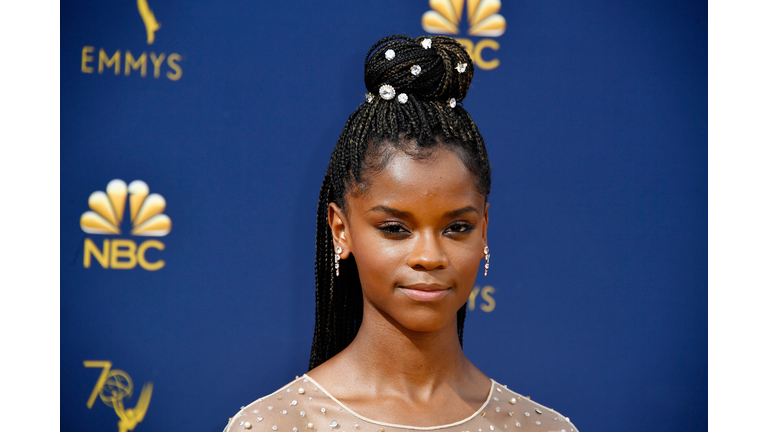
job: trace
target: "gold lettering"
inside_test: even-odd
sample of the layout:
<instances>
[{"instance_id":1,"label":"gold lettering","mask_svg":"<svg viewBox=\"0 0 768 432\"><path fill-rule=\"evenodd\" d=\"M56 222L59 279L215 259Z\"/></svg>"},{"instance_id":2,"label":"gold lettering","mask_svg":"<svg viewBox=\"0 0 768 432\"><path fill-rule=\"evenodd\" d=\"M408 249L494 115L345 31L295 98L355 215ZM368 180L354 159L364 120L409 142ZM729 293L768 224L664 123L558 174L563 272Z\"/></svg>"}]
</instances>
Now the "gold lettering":
<instances>
[{"instance_id":1,"label":"gold lettering","mask_svg":"<svg viewBox=\"0 0 768 432\"><path fill-rule=\"evenodd\" d=\"M477 296L480 292L480 287L474 287L472 291L468 300L468 309L472 312L475 308L475 301Z\"/></svg>"},{"instance_id":2,"label":"gold lettering","mask_svg":"<svg viewBox=\"0 0 768 432\"><path fill-rule=\"evenodd\" d=\"M163 268L165 264L165 260L159 260L155 262L148 262L145 257L145 253L148 248L154 248L160 250L164 250L165 246L162 242L155 240L147 240L140 245L136 255L139 265L146 270L153 271Z\"/></svg>"},{"instance_id":3,"label":"gold lettering","mask_svg":"<svg viewBox=\"0 0 768 432\"><path fill-rule=\"evenodd\" d=\"M494 59L487 62L482 56L482 52L485 48L489 48L497 52L500 46L496 40L490 39L483 39L476 44L474 52L473 59L476 65L482 69L486 70L495 69L499 64L499 59Z\"/></svg>"},{"instance_id":4,"label":"gold lettering","mask_svg":"<svg viewBox=\"0 0 768 432\"><path fill-rule=\"evenodd\" d=\"M147 64L146 52L142 53L142 55L136 61L130 51L126 51L125 58L125 75L129 77L131 69L135 70L141 67L141 76L144 77L146 76Z\"/></svg>"},{"instance_id":5,"label":"gold lettering","mask_svg":"<svg viewBox=\"0 0 768 432\"><path fill-rule=\"evenodd\" d=\"M89 53L93 53L96 47L90 46L85 46L82 50L81 72L86 73L93 73L93 67L88 66L88 62L93 61L93 56L88 55Z\"/></svg>"},{"instance_id":6,"label":"gold lettering","mask_svg":"<svg viewBox=\"0 0 768 432\"><path fill-rule=\"evenodd\" d=\"M98 248L90 238L86 238L84 246L84 259L83 263L85 268L90 268L91 264L91 256L92 254L103 268L108 268L109 264L109 239L104 239L103 244L103 251L98 249Z\"/></svg>"},{"instance_id":7,"label":"gold lettering","mask_svg":"<svg viewBox=\"0 0 768 432\"><path fill-rule=\"evenodd\" d=\"M496 303L494 299L490 296L496 291L492 286L485 286L482 290L481 295L483 299L488 303L486 304L481 304L479 308L485 312L490 312L494 310Z\"/></svg>"},{"instance_id":8,"label":"gold lettering","mask_svg":"<svg viewBox=\"0 0 768 432\"><path fill-rule=\"evenodd\" d=\"M120 50L116 51L112 58L108 58L103 48L100 48L99 55L99 59L98 72L99 74L103 73L105 64L107 68L114 66L115 70L115 75L119 75L120 69Z\"/></svg>"},{"instance_id":9,"label":"gold lettering","mask_svg":"<svg viewBox=\"0 0 768 432\"><path fill-rule=\"evenodd\" d=\"M165 58L165 53L161 53L159 57L156 56L154 52L150 52L150 58L153 64L154 68L154 77L159 79L160 75L160 70L162 63Z\"/></svg>"},{"instance_id":10,"label":"gold lettering","mask_svg":"<svg viewBox=\"0 0 768 432\"><path fill-rule=\"evenodd\" d=\"M86 360L83 365L87 368L96 368L101 367L103 369L87 403L88 409L93 408L92 407L97 395L99 394L103 387L105 383L110 369L112 365L110 361L90 361Z\"/></svg>"},{"instance_id":11,"label":"gold lettering","mask_svg":"<svg viewBox=\"0 0 768 432\"><path fill-rule=\"evenodd\" d=\"M135 267L137 262L135 254L136 250L136 244L132 240L122 239L113 239L111 247L110 266L115 269L131 269ZM119 258L126 258L128 261L120 261Z\"/></svg>"},{"instance_id":12,"label":"gold lettering","mask_svg":"<svg viewBox=\"0 0 768 432\"><path fill-rule=\"evenodd\" d=\"M472 59L474 61L475 61L474 54L474 44L472 40L464 38L456 38L455 40L464 46L465 49Z\"/></svg>"},{"instance_id":13,"label":"gold lettering","mask_svg":"<svg viewBox=\"0 0 768 432\"><path fill-rule=\"evenodd\" d=\"M176 81L180 79L182 75L182 71L180 66L176 63L174 63L182 60L181 55L173 53L168 56L167 62L169 67L175 71L174 75L169 72L166 73L167 78L173 81Z\"/></svg>"}]
</instances>

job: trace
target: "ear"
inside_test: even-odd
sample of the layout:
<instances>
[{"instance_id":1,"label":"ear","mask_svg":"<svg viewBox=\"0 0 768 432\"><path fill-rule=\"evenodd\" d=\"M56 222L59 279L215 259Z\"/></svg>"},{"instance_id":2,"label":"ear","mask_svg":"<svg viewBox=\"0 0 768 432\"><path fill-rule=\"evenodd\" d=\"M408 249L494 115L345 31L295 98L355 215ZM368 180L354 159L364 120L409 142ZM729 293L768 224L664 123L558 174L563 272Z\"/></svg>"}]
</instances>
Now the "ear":
<instances>
[{"instance_id":1,"label":"ear","mask_svg":"<svg viewBox=\"0 0 768 432\"><path fill-rule=\"evenodd\" d=\"M484 219L482 235L484 246L488 246L487 235L488 224L489 218L489 211L490 203L486 202L485 206Z\"/></svg>"},{"instance_id":2,"label":"ear","mask_svg":"<svg viewBox=\"0 0 768 432\"><path fill-rule=\"evenodd\" d=\"M334 246L334 251L338 245L342 248L341 258L346 259L351 252L351 244L348 232L349 225L346 217L337 204L332 202L328 207L328 221L332 234Z\"/></svg>"}]
</instances>

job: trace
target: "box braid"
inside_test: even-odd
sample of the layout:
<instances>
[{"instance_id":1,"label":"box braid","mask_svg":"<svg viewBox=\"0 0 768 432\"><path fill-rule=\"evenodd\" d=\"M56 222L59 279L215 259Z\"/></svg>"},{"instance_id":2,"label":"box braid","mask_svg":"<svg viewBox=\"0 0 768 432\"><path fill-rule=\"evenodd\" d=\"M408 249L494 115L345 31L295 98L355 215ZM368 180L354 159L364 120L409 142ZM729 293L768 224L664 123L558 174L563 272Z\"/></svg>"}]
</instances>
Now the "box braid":
<instances>
[{"instance_id":1,"label":"box braid","mask_svg":"<svg viewBox=\"0 0 768 432\"><path fill-rule=\"evenodd\" d=\"M344 211L347 194L357 194L365 190L367 177L384 168L395 151L402 151L415 158L427 158L439 145L453 150L475 177L478 191L487 197L491 186L491 169L483 139L470 115L459 103L466 97L474 72L472 61L462 46L452 38L441 36L421 37L415 40L406 36L390 36L378 41L367 54L365 62L365 84L372 99L362 103L348 119L333 151L320 191L317 216L316 253L315 267L316 295L315 326L309 369L313 369L348 346L354 338L362 322L363 308L362 290L354 255L340 262L340 276L335 276L333 241L327 217L329 203L334 202ZM380 87L386 84L392 86L397 94L405 93L409 99L401 104L396 97L387 101L378 95ZM459 341L463 344L463 330L466 313L466 303L457 313ZM419 65L422 71L416 76L410 71L413 65ZM385 53L389 50L395 51L395 57L388 60ZM425 48L421 42L431 38L431 47ZM461 74L457 68L458 64L466 64L466 69ZM452 97L457 104L453 109L449 104Z\"/></svg>"}]
</instances>

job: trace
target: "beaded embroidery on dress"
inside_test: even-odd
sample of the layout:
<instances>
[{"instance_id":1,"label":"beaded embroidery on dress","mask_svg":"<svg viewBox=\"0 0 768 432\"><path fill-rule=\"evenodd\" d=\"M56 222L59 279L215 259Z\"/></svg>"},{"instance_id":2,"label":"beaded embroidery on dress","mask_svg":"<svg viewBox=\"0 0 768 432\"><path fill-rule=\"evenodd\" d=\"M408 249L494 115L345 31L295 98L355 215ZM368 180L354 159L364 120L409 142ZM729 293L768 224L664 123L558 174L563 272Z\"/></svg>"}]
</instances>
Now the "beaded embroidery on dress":
<instances>
[{"instance_id":1,"label":"beaded embroidery on dress","mask_svg":"<svg viewBox=\"0 0 768 432\"><path fill-rule=\"evenodd\" d=\"M538 432L579 432L569 419L556 412L512 391L492 380L491 392L483 406L470 417L455 423L432 427L417 427L384 423L368 419L353 412L327 392L309 376L303 375L272 394L259 399L244 407L230 420L223 432L337 432L397 432L437 430L451 432L501 432L507 429L517 432L529 431Z\"/></svg>"}]
</instances>

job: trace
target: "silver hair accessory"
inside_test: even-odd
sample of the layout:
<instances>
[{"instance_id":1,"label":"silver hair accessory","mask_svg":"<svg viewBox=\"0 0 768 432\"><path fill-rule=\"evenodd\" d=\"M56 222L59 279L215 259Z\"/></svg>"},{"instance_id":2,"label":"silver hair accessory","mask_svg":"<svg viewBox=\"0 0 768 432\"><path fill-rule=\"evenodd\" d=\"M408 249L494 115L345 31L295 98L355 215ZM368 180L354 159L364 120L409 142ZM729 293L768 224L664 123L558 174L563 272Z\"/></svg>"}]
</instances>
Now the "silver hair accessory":
<instances>
[{"instance_id":1,"label":"silver hair accessory","mask_svg":"<svg viewBox=\"0 0 768 432\"><path fill-rule=\"evenodd\" d=\"M424 49L430 49L432 45L432 41L430 38L426 38L421 41L421 44Z\"/></svg>"},{"instance_id":2,"label":"silver hair accessory","mask_svg":"<svg viewBox=\"0 0 768 432\"><path fill-rule=\"evenodd\" d=\"M413 65L410 69L411 74L415 76L417 76L421 73L422 69L421 69L420 65Z\"/></svg>"},{"instance_id":3,"label":"silver hair accessory","mask_svg":"<svg viewBox=\"0 0 768 432\"><path fill-rule=\"evenodd\" d=\"M448 103L451 108L455 108L457 103L455 98L450 98L448 101Z\"/></svg>"},{"instance_id":4,"label":"silver hair accessory","mask_svg":"<svg viewBox=\"0 0 768 432\"><path fill-rule=\"evenodd\" d=\"M467 63L458 63L455 69L460 73L464 73L467 67Z\"/></svg>"},{"instance_id":5,"label":"silver hair accessory","mask_svg":"<svg viewBox=\"0 0 768 432\"><path fill-rule=\"evenodd\" d=\"M397 98L399 103L403 104L407 103L408 99L408 96L404 93L400 93Z\"/></svg>"},{"instance_id":6,"label":"silver hair accessory","mask_svg":"<svg viewBox=\"0 0 768 432\"><path fill-rule=\"evenodd\" d=\"M380 96L385 100L390 100L394 98L396 93L394 88L387 84L383 84L385 85L380 86L379 91Z\"/></svg>"},{"instance_id":7,"label":"silver hair accessory","mask_svg":"<svg viewBox=\"0 0 768 432\"><path fill-rule=\"evenodd\" d=\"M340 267L339 263L340 259L340 255L343 249L339 246L338 245L335 249L335 254L334 258L335 262L334 266L335 268L336 276L339 276L339 267Z\"/></svg>"},{"instance_id":8,"label":"silver hair accessory","mask_svg":"<svg viewBox=\"0 0 768 432\"><path fill-rule=\"evenodd\" d=\"M391 49L388 49L385 53L385 57L387 60L391 60L394 59L395 55L395 51Z\"/></svg>"},{"instance_id":9,"label":"silver hair accessory","mask_svg":"<svg viewBox=\"0 0 768 432\"><path fill-rule=\"evenodd\" d=\"M370 93L366 93L365 95L367 103L372 103L374 98L374 95Z\"/></svg>"},{"instance_id":10,"label":"silver hair accessory","mask_svg":"<svg viewBox=\"0 0 768 432\"><path fill-rule=\"evenodd\" d=\"M489 248L488 246L485 246L484 251L486 263L485 264L485 269L484 276L487 276L488 271L489 267L489 261L490 257Z\"/></svg>"}]
</instances>

